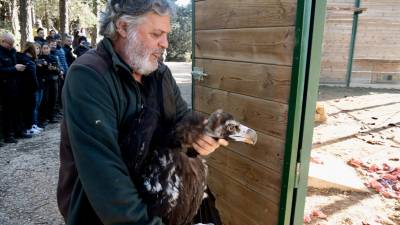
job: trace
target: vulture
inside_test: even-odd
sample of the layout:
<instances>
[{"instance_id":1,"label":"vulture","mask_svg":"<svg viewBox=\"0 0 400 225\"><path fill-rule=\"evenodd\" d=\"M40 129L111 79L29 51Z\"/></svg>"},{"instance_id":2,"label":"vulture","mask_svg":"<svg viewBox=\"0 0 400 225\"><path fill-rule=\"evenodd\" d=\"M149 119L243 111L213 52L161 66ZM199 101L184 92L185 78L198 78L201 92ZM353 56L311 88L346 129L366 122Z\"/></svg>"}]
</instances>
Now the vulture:
<instances>
[{"instance_id":1,"label":"vulture","mask_svg":"<svg viewBox=\"0 0 400 225\"><path fill-rule=\"evenodd\" d=\"M150 128L157 120L148 115L148 122L141 119L142 126L132 128L123 142L122 141L121 150L129 160L124 162L127 164L131 178L138 190L139 195L148 206L148 211L151 216L157 216L162 218L164 224L169 225L187 225L191 224L203 200L208 195L205 193L206 187L207 167L206 163L191 146L196 139L205 134L216 139L224 138L229 141L240 141L249 144L255 144L257 140L257 135L255 131L245 126L234 120L233 116L221 110L218 110L206 118L197 113L192 112L176 125L172 131L158 131ZM148 109L147 115L152 113Z\"/></svg>"}]
</instances>

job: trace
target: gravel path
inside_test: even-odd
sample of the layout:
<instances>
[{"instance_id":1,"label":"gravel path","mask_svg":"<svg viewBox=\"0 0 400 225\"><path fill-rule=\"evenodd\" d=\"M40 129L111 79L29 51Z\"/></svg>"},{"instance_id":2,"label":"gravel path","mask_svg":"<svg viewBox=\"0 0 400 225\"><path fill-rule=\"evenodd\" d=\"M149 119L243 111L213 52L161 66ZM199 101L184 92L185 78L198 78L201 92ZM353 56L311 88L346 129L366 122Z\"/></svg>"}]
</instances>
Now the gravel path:
<instances>
[{"instance_id":1,"label":"gravel path","mask_svg":"<svg viewBox=\"0 0 400 225\"><path fill-rule=\"evenodd\" d=\"M56 203L56 188L58 176L59 159L58 158L59 132L59 124L49 125L46 131L30 139L21 140L16 144L9 144L4 147L0 148L0 224L5 225L23 225L46 224L63 224L61 216L58 211Z\"/></svg>"}]
</instances>

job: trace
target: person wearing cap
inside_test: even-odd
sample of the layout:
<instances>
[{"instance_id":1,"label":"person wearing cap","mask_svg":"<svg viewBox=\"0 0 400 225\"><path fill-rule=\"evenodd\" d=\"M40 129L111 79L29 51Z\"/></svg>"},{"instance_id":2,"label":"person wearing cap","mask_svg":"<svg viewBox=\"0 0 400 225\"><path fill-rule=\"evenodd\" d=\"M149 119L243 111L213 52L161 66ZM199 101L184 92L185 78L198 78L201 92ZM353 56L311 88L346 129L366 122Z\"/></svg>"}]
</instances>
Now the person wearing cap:
<instances>
[{"instance_id":1,"label":"person wearing cap","mask_svg":"<svg viewBox=\"0 0 400 225\"><path fill-rule=\"evenodd\" d=\"M57 196L59 209L67 224L102 224L163 225L161 218L153 217L148 213L146 204L141 199L133 182L130 178L125 155L120 149L121 140L133 121L137 121L149 101L157 101L159 105L156 130L174 127L177 122L190 112L168 67L157 61L168 46L167 36L170 31L170 19L174 6L167 0L110 0L106 6L106 10L102 15L100 22L100 33L104 38L97 46L75 60L69 69L63 92L64 120L61 126L60 165ZM202 156L208 155L227 142L223 139L217 140L203 134L192 146ZM157 89L156 96L148 93Z\"/></svg>"}]
</instances>

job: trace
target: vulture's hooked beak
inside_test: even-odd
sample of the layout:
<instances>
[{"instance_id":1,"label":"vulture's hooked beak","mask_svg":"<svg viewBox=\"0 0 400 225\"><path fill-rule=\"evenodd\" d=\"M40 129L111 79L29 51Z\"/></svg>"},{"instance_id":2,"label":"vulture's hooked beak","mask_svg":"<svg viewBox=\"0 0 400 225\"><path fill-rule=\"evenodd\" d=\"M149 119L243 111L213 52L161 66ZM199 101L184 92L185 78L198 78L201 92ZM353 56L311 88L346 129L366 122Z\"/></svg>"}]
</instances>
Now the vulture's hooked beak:
<instances>
[{"instance_id":1,"label":"vulture's hooked beak","mask_svg":"<svg viewBox=\"0 0 400 225\"><path fill-rule=\"evenodd\" d=\"M232 140L243 142L249 144L255 145L257 141L257 132L252 129L241 124L240 123L238 131L230 135L229 134L229 138L234 139Z\"/></svg>"}]
</instances>

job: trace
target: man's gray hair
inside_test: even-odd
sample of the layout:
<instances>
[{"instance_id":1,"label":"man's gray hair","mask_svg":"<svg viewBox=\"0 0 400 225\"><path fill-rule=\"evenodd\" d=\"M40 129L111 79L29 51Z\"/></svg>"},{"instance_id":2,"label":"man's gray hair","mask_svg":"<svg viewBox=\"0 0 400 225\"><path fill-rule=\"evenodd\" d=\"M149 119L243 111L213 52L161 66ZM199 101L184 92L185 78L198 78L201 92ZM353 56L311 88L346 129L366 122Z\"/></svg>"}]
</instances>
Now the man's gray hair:
<instances>
[{"instance_id":1,"label":"man's gray hair","mask_svg":"<svg viewBox=\"0 0 400 225\"><path fill-rule=\"evenodd\" d=\"M0 35L0 41L7 40L5 41L14 42L15 40L15 39L12 33L8 32L9 31L3 31L5 32L1 32Z\"/></svg>"},{"instance_id":2,"label":"man's gray hair","mask_svg":"<svg viewBox=\"0 0 400 225\"><path fill-rule=\"evenodd\" d=\"M99 33L105 37L115 40L116 36L116 23L119 19L123 19L128 22L130 26L134 26L139 24L144 15L150 12L153 12L161 16L170 15L174 13L175 8L173 3L168 0L109 0L107 4L105 12L102 12L100 18L100 28Z\"/></svg>"}]
</instances>

